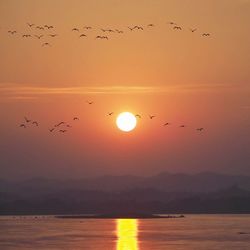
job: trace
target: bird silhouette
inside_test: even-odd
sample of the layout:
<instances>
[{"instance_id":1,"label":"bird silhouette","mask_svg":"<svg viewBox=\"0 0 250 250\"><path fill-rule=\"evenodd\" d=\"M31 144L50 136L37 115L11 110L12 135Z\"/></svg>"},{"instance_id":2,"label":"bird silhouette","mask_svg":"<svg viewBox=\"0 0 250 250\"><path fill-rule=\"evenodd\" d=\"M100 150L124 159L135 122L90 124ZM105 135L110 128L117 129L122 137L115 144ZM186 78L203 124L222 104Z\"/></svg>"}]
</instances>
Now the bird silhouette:
<instances>
[{"instance_id":1,"label":"bird silhouette","mask_svg":"<svg viewBox=\"0 0 250 250\"><path fill-rule=\"evenodd\" d=\"M174 22L170 21L169 23L168 21L168 24L173 25L178 25Z\"/></svg>"},{"instance_id":2,"label":"bird silhouette","mask_svg":"<svg viewBox=\"0 0 250 250\"><path fill-rule=\"evenodd\" d=\"M24 124L22 124L18 127L21 127L26 128L26 125Z\"/></svg>"},{"instance_id":3,"label":"bird silhouette","mask_svg":"<svg viewBox=\"0 0 250 250\"><path fill-rule=\"evenodd\" d=\"M54 28L51 24L50 26L48 25L44 25L44 27L46 27L48 29L53 29Z\"/></svg>"},{"instance_id":4,"label":"bird silhouette","mask_svg":"<svg viewBox=\"0 0 250 250\"><path fill-rule=\"evenodd\" d=\"M59 127L61 125L65 124L65 122L61 122L57 124L56 123L55 127Z\"/></svg>"},{"instance_id":5,"label":"bird silhouette","mask_svg":"<svg viewBox=\"0 0 250 250\"><path fill-rule=\"evenodd\" d=\"M56 34L49 34L50 37L55 37L59 35Z\"/></svg>"},{"instance_id":6,"label":"bird silhouette","mask_svg":"<svg viewBox=\"0 0 250 250\"><path fill-rule=\"evenodd\" d=\"M155 118L155 116L153 115L149 115L150 120L151 119Z\"/></svg>"},{"instance_id":7,"label":"bird silhouette","mask_svg":"<svg viewBox=\"0 0 250 250\"><path fill-rule=\"evenodd\" d=\"M31 119L29 119L26 117L24 117L24 118L27 123L31 122Z\"/></svg>"},{"instance_id":8,"label":"bird silhouette","mask_svg":"<svg viewBox=\"0 0 250 250\"><path fill-rule=\"evenodd\" d=\"M66 127L71 128L72 128L72 126L68 124L67 123Z\"/></svg>"},{"instance_id":9,"label":"bird silhouette","mask_svg":"<svg viewBox=\"0 0 250 250\"><path fill-rule=\"evenodd\" d=\"M100 35L96 36L96 39L104 39L108 40L108 37L106 36L98 36Z\"/></svg>"},{"instance_id":10,"label":"bird silhouette","mask_svg":"<svg viewBox=\"0 0 250 250\"><path fill-rule=\"evenodd\" d=\"M12 31L8 30L10 31L7 32L13 35L17 33L18 32L14 30Z\"/></svg>"},{"instance_id":11,"label":"bird silhouette","mask_svg":"<svg viewBox=\"0 0 250 250\"><path fill-rule=\"evenodd\" d=\"M174 26L173 29L176 30L181 30L183 29L179 26Z\"/></svg>"},{"instance_id":12,"label":"bird silhouette","mask_svg":"<svg viewBox=\"0 0 250 250\"><path fill-rule=\"evenodd\" d=\"M128 27L129 30L132 31L134 30L134 28Z\"/></svg>"},{"instance_id":13,"label":"bird silhouette","mask_svg":"<svg viewBox=\"0 0 250 250\"><path fill-rule=\"evenodd\" d=\"M94 103L93 101L88 101L86 102L90 105Z\"/></svg>"},{"instance_id":14,"label":"bird silhouette","mask_svg":"<svg viewBox=\"0 0 250 250\"><path fill-rule=\"evenodd\" d=\"M206 37L210 36L210 33L203 33L202 36Z\"/></svg>"},{"instance_id":15,"label":"bird silhouette","mask_svg":"<svg viewBox=\"0 0 250 250\"><path fill-rule=\"evenodd\" d=\"M36 36L39 40L40 39L44 36L42 35L35 35L35 38Z\"/></svg>"},{"instance_id":16,"label":"bird silhouette","mask_svg":"<svg viewBox=\"0 0 250 250\"><path fill-rule=\"evenodd\" d=\"M204 128L197 128L196 130L201 132L202 130L203 132Z\"/></svg>"},{"instance_id":17,"label":"bird silhouette","mask_svg":"<svg viewBox=\"0 0 250 250\"><path fill-rule=\"evenodd\" d=\"M167 122L168 123L166 123L162 126L167 126L171 124Z\"/></svg>"},{"instance_id":18,"label":"bird silhouette","mask_svg":"<svg viewBox=\"0 0 250 250\"><path fill-rule=\"evenodd\" d=\"M75 121L80 119L78 117L74 117L73 120Z\"/></svg>"},{"instance_id":19,"label":"bird silhouette","mask_svg":"<svg viewBox=\"0 0 250 250\"><path fill-rule=\"evenodd\" d=\"M184 125L180 125L180 128L185 128L187 126Z\"/></svg>"},{"instance_id":20,"label":"bird silhouette","mask_svg":"<svg viewBox=\"0 0 250 250\"><path fill-rule=\"evenodd\" d=\"M63 133L67 132L67 130L59 130L59 132Z\"/></svg>"},{"instance_id":21,"label":"bird silhouette","mask_svg":"<svg viewBox=\"0 0 250 250\"><path fill-rule=\"evenodd\" d=\"M27 24L30 28L36 24L32 24L28 23Z\"/></svg>"},{"instance_id":22,"label":"bird silhouette","mask_svg":"<svg viewBox=\"0 0 250 250\"><path fill-rule=\"evenodd\" d=\"M191 29L190 27L190 31L193 33L198 29Z\"/></svg>"},{"instance_id":23,"label":"bird silhouette","mask_svg":"<svg viewBox=\"0 0 250 250\"><path fill-rule=\"evenodd\" d=\"M134 116L141 119L141 115L137 114Z\"/></svg>"},{"instance_id":24,"label":"bird silhouette","mask_svg":"<svg viewBox=\"0 0 250 250\"><path fill-rule=\"evenodd\" d=\"M121 30L115 29L117 30L114 30L118 33L125 33Z\"/></svg>"},{"instance_id":25,"label":"bird silhouette","mask_svg":"<svg viewBox=\"0 0 250 250\"><path fill-rule=\"evenodd\" d=\"M149 27L154 27L154 24L151 23L151 24L146 25Z\"/></svg>"},{"instance_id":26,"label":"bird silhouette","mask_svg":"<svg viewBox=\"0 0 250 250\"><path fill-rule=\"evenodd\" d=\"M114 113L115 112L111 112L107 114L110 116L114 114Z\"/></svg>"},{"instance_id":27,"label":"bird silhouette","mask_svg":"<svg viewBox=\"0 0 250 250\"><path fill-rule=\"evenodd\" d=\"M52 46L47 42L45 43L44 44L43 42L42 47Z\"/></svg>"},{"instance_id":28,"label":"bird silhouette","mask_svg":"<svg viewBox=\"0 0 250 250\"><path fill-rule=\"evenodd\" d=\"M87 37L87 35L83 34L82 34L78 37L82 38L80 37Z\"/></svg>"},{"instance_id":29,"label":"bird silhouette","mask_svg":"<svg viewBox=\"0 0 250 250\"><path fill-rule=\"evenodd\" d=\"M38 122L37 121L35 121L33 122L31 123L35 125L38 126Z\"/></svg>"},{"instance_id":30,"label":"bird silhouette","mask_svg":"<svg viewBox=\"0 0 250 250\"><path fill-rule=\"evenodd\" d=\"M143 27L139 26L134 26L133 29L142 30L144 30Z\"/></svg>"},{"instance_id":31,"label":"bird silhouette","mask_svg":"<svg viewBox=\"0 0 250 250\"><path fill-rule=\"evenodd\" d=\"M44 27L40 26L36 26L36 29L44 30Z\"/></svg>"},{"instance_id":32,"label":"bird silhouette","mask_svg":"<svg viewBox=\"0 0 250 250\"><path fill-rule=\"evenodd\" d=\"M49 129L50 132L52 132L56 129L54 128Z\"/></svg>"},{"instance_id":33,"label":"bird silhouette","mask_svg":"<svg viewBox=\"0 0 250 250\"><path fill-rule=\"evenodd\" d=\"M77 28L73 28L72 31L80 32L79 31L79 29Z\"/></svg>"},{"instance_id":34,"label":"bird silhouette","mask_svg":"<svg viewBox=\"0 0 250 250\"><path fill-rule=\"evenodd\" d=\"M90 26L84 26L83 29L87 29L88 30L93 28Z\"/></svg>"},{"instance_id":35,"label":"bird silhouette","mask_svg":"<svg viewBox=\"0 0 250 250\"><path fill-rule=\"evenodd\" d=\"M25 34L21 36L24 38L27 38L32 36L29 34Z\"/></svg>"}]
</instances>

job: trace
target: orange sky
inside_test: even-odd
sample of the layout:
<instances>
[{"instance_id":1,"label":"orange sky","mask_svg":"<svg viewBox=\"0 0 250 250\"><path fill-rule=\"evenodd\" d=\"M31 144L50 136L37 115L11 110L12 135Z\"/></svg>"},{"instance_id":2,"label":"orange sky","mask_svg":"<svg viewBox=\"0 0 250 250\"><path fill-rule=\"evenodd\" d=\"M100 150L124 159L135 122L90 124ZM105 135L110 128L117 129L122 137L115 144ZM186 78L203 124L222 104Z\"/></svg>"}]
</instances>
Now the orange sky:
<instances>
[{"instance_id":1,"label":"orange sky","mask_svg":"<svg viewBox=\"0 0 250 250\"><path fill-rule=\"evenodd\" d=\"M242 0L188 0L170 1L166 0L122 1L117 0L97 1L63 1L1 0L0 5L0 56L0 115L4 118L0 124L1 130L1 176L12 177L52 176L57 177L108 174L154 174L161 171L188 172L214 171L249 174L250 82L250 1ZM116 130L115 117L107 117L107 113L112 111L116 112L129 111L142 114L143 118L139 122L137 129L128 135ZM71 122L74 116L80 116L80 121L74 124L70 133L63 135L58 134L51 136L47 129L58 121L64 120ZM39 129L31 128L24 131L18 127L25 115L40 122ZM123 34L108 34L109 41L94 39L98 35L104 35L100 28L124 30ZM46 24L56 26L50 31L41 31L35 28L28 28L27 22L42 26ZM176 31L167 23L172 20L182 27L182 31ZM127 26L139 25L144 27L144 31L129 31ZM206 127L205 132L201 136L194 131L198 127ZM157 118L152 121L148 119L148 114L155 114ZM170 122L171 126L167 128L161 127L164 122ZM83 29L85 25L94 27L89 32ZM22 34L32 34L32 38L22 38ZM202 37L201 33L211 33L211 37ZM85 100L94 100L94 105L88 105ZM16 30L18 34L10 35L8 30ZM178 127L182 124L188 125L184 131ZM52 45L48 47L40 46L47 41ZM80 29L79 33L70 31L75 27ZM87 34L86 38L78 38L81 33ZM197 28L197 32L191 33L189 28ZM59 34L52 39L48 34ZM33 36L43 34L40 40ZM151 23L156 26L150 28L146 26Z\"/></svg>"}]
</instances>

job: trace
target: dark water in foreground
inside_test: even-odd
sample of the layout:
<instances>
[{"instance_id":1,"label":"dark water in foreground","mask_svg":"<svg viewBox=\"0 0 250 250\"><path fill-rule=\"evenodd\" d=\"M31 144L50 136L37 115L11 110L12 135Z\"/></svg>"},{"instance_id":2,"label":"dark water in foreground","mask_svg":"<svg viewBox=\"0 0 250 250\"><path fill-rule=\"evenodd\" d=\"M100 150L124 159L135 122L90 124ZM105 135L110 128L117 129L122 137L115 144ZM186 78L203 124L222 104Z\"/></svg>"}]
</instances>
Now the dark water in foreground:
<instances>
[{"instance_id":1,"label":"dark water in foreground","mask_svg":"<svg viewBox=\"0 0 250 250\"><path fill-rule=\"evenodd\" d=\"M6 216L0 217L0 250L11 249L44 249L48 250L52 249L95 250L195 250L250 250L250 215L187 215L187 217L182 219L150 219L142 220L126 219L122 220L108 219L56 219L52 217L40 216L36 218L32 216L24 217L8 217ZM239 234L239 232L244 232L249 234Z\"/></svg>"}]
</instances>

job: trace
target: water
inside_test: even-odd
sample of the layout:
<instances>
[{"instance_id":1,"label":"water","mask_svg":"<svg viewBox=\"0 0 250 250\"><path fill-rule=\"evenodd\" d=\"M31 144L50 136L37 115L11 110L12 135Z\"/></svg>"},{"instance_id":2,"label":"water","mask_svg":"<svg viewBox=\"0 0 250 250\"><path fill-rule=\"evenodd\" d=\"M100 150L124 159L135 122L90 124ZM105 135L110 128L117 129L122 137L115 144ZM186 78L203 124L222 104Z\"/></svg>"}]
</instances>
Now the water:
<instances>
[{"instance_id":1,"label":"water","mask_svg":"<svg viewBox=\"0 0 250 250\"><path fill-rule=\"evenodd\" d=\"M217 250L249 250L250 248L250 215L187 215L187 217L182 219L148 219L144 220L124 219L117 220L111 219L58 219L48 216L28 216L22 217L4 216L0 217L0 250L11 249L34 249L38 250L42 249L51 250L58 249L79 250L156 250ZM244 232L249 234L239 234L239 232Z\"/></svg>"}]
</instances>

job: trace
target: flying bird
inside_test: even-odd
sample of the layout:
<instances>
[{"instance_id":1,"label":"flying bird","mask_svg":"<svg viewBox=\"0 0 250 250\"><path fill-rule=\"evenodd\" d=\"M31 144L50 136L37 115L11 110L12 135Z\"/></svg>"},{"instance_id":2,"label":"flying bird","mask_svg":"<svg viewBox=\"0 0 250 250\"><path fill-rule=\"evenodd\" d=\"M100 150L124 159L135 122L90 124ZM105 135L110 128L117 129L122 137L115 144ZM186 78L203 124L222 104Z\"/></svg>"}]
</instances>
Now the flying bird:
<instances>
[{"instance_id":1,"label":"flying bird","mask_svg":"<svg viewBox=\"0 0 250 250\"><path fill-rule=\"evenodd\" d=\"M88 101L86 102L90 105L93 104L93 101Z\"/></svg>"},{"instance_id":2,"label":"flying bird","mask_svg":"<svg viewBox=\"0 0 250 250\"><path fill-rule=\"evenodd\" d=\"M84 29L88 29L86 30L91 29L93 28L90 26L86 26L84 27L82 28Z\"/></svg>"},{"instance_id":3,"label":"flying bird","mask_svg":"<svg viewBox=\"0 0 250 250\"><path fill-rule=\"evenodd\" d=\"M37 29L44 30L44 27L40 26L36 26Z\"/></svg>"},{"instance_id":4,"label":"flying bird","mask_svg":"<svg viewBox=\"0 0 250 250\"><path fill-rule=\"evenodd\" d=\"M129 27L127 28L131 31L133 31L133 28Z\"/></svg>"},{"instance_id":5,"label":"flying bird","mask_svg":"<svg viewBox=\"0 0 250 250\"><path fill-rule=\"evenodd\" d=\"M146 26L150 27L154 27L154 24L149 24Z\"/></svg>"},{"instance_id":6,"label":"flying bird","mask_svg":"<svg viewBox=\"0 0 250 250\"><path fill-rule=\"evenodd\" d=\"M66 127L71 128L72 128L72 126L68 124L67 123Z\"/></svg>"},{"instance_id":7,"label":"flying bird","mask_svg":"<svg viewBox=\"0 0 250 250\"><path fill-rule=\"evenodd\" d=\"M203 33L202 36L208 37L209 35L210 37L210 33Z\"/></svg>"},{"instance_id":8,"label":"flying bird","mask_svg":"<svg viewBox=\"0 0 250 250\"><path fill-rule=\"evenodd\" d=\"M181 30L183 29L179 26L174 26L173 29L176 30Z\"/></svg>"},{"instance_id":9,"label":"flying bird","mask_svg":"<svg viewBox=\"0 0 250 250\"><path fill-rule=\"evenodd\" d=\"M198 29L191 29L190 27L190 31L193 33Z\"/></svg>"},{"instance_id":10,"label":"flying bird","mask_svg":"<svg viewBox=\"0 0 250 250\"><path fill-rule=\"evenodd\" d=\"M50 132L52 132L56 129L54 128L49 129Z\"/></svg>"},{"instance_id":11,"label":"flying bird","mask_svg":"<svg viewBox=\"0 0 250 250\"><path fill-rule=\"evenodd\" d=\"M47 42L45 43L44 44L43 42L42 47L52 46Z\"/></svg>"},{"instance_id":12,"label":"flying bird","mask_svg":"<svg viewBox=\"0 0 250 250\"><path fill-rule=\"evenodd\" d=\"M59 132L63 133L67 132L67 130L59 130Z\"/></svg>"},{"instance_id":13,"label":"flying bird","mask_svg":"<svg viewBox=\"0 0 250 250\"><path fill-rule=\"evenodd\" d=\"M173 25L177 25L177 24L171 21L172 22L168 22L168 24Z\"/></svg>"},{"instance_id":14,"label":"flying bird","mask_svg":"<svg viewBox=\"0 0 250 250\"><path fill-rule=\"evenodd\" d=\"M134 26L134 28L132 29L144 30L143 27L139 26Z\"/></svg>"},{"instance_id":15,"label":"flying bird","mask_svg":"<svg viewBox=\"0 0 250 250\"><path fill-rule=\"evenodd\" d=\"M55 127L59 127L60 125L65 124L65 122L61 122L57 124L56 123Z\"/></svg>"},{"instance_id":16,"label":"flying bird","mask_svg":"<svg viewBox=\"0 0 250 250\"><path fill-rule=\"evenodd\" d=\"M35 125L38 126L38 122L37 121L35 121L33 122L31 123Z\"/></svg>"},{"instance_id":17,"label":"flying bird","mask_svg":"<svg viewBox=\"0 0 250 250\"><path fill-rule=\"evenodd\" d=\"M21 127L26 128L26 125L24 124L22 124L18 127Z\"/></svg>"},{"instance_id":18,"label":"flying bird","mask_svg":"<svg viewBox=\"0 0 250 250\"><path fill-rule=\"evenodd\" d=\"M30 28L36 24L32 24L28 23L27 24Z\"/></svg>"},{"instance_id":19,"label":"flying bird","mask_svg":"<svg viewBox=\"0 0 250 250\"><path fill-rule=\"evenodd\" d=\"M114 113L115 112L111 112L107 114L110 116L114 114Z\"/></svg>"},{"instance_id":20,"label":"flying bird","mask_svg":"<svg viewBox=\"0 0 250 250\"><path fill-rule=\"evenodd\" d=\"M204 128L197 128L196 130L201 132L202 130L203 132Z\"/></svg>"},{"instance_id":21,"label":"flying bird","mask_svg":"<svg viewBox=\"0 0 250 250\"><path fill-rule=\"evenodd\" d=\"M72 31L76 31L79 32L79 29L77 28L73 28Z\"/></svg>"},{"instance_id":22,"label":"flying bird","mask_svg":"<svg viewBox=\"0 0 250 250\"><path fill-rule=\"evenodd\" d=\"M82 34L78 37L82 38L80 37L87 37L87 35L83 34Z\"/></svg>"},{"instance_id":23,"label":"flying bird","mask_svg":"<svg viewBox=\"0 0 250 250\"><path fill-rule=\"evenodd\" d=\"M32 36L29 34L25 34L21 36L24 38L27 38Z\"/></svg>"},{"instance_id":24,"label":"flying bird","mask_svg":"<svg viewBox=\"0 0 250 250\"><path fill-rule=\"evenodd\" d=\"M155 116L153 115L149 115L150 120L151 119L155 118Z\"/></svg>"},{"instance_id":25,"label":"flying bird","mask_svg":"<svg viewBox=\"0 0 250 250\"><path fill-rule=\"evenodd\" d=\"M18 32L14 30L15 31L9 31L7 32L13 35Z\"/></svg>"},{"instance_id":26,"label":"flying bird","mask_svg":"<svg viewBox=\"0 0 250 250\"><path fill-rule=\"evenodd\" d=\"M31 120L26 117L24 117L24 118L27 123L31 122Z\"/></svg>"},{"instance_id":27,"label":"flying bird","mask_svg":"<svg viewBox=\"0 0 250 250\"><path fill-rule=\"evenodd\" d=\"M44 36L42 35L35 35L35 38L36 36L39 40L40 39Z\"/></svg>"},{"instance_id":28,"label":"flying bird","mask_svg":"<svg viewBox=\"0 0 250 250\"><path fill-rule=\"evenodd\" d=\"M44 25L44 27L48 28L46 29L50 29L55 28L51 25L52 26L47 25Z\"/></svg>"},{"instance_id":29,"label":"flying bird","mask_svg":"<svg viewBox=\"0 0 250 250\"><path fill-rule=\"evenodd\" d=\"M59 35L56 34L49 34L50 37L55 37Z\"/></svg>"},{"instance_id":30,"label":"flying bird","mask_svg":"<svg viewBox=\"0 0 250 250\"><path fill-rule=\"evenodd\" d=\"M96 36L96 39L104 39L108 40L108 37L106 36Z\"/></svg>"},{"instance_id":31,"label":"flying bird","mask_svg":"<svg viewBox=\"0 0 250 250\"><path fill-rule=\"evenodd\" d=\"M187 127L184 125L180 125L180 129L181 128Z\"/></svg>"},{"instance_id":32,"label":"flying bird","mask_svg":"<svg viewBox=\"0 0 250 250\"><path fill-rule=\"evenodd\" d=\"M117 30L114 30L118 33L125 33L121 30L115 29Z\"/></svg>"},{"instance_id":33,"label":"flying bird","mask_svg":"<svg viewBox=\"0 0 250 250\"><path fill-rule=\"evenodd\" d=\"M167 122L168 123L166 123L162 126L167 126L171 124Z\"/></svg>"},{"instance_id":34,"label":"flying bird","mask_svg":"<svg viewBox=\"0 0 250 250\"><path fill-rule=\"evenodd\" d=\"M78 117L74 117L73 120L76 121L74 120L79 120L79 118Z\"/></svg>"},{"instance_id":35,"label":"flying bird","mask_svg":"<svg viewBox=\"0 0 250 250\"><path fill-rule=\"evenodd\" d=\"M134 116L141 119L141 115L137 114Z\"/></svg>"}]
</instances>

